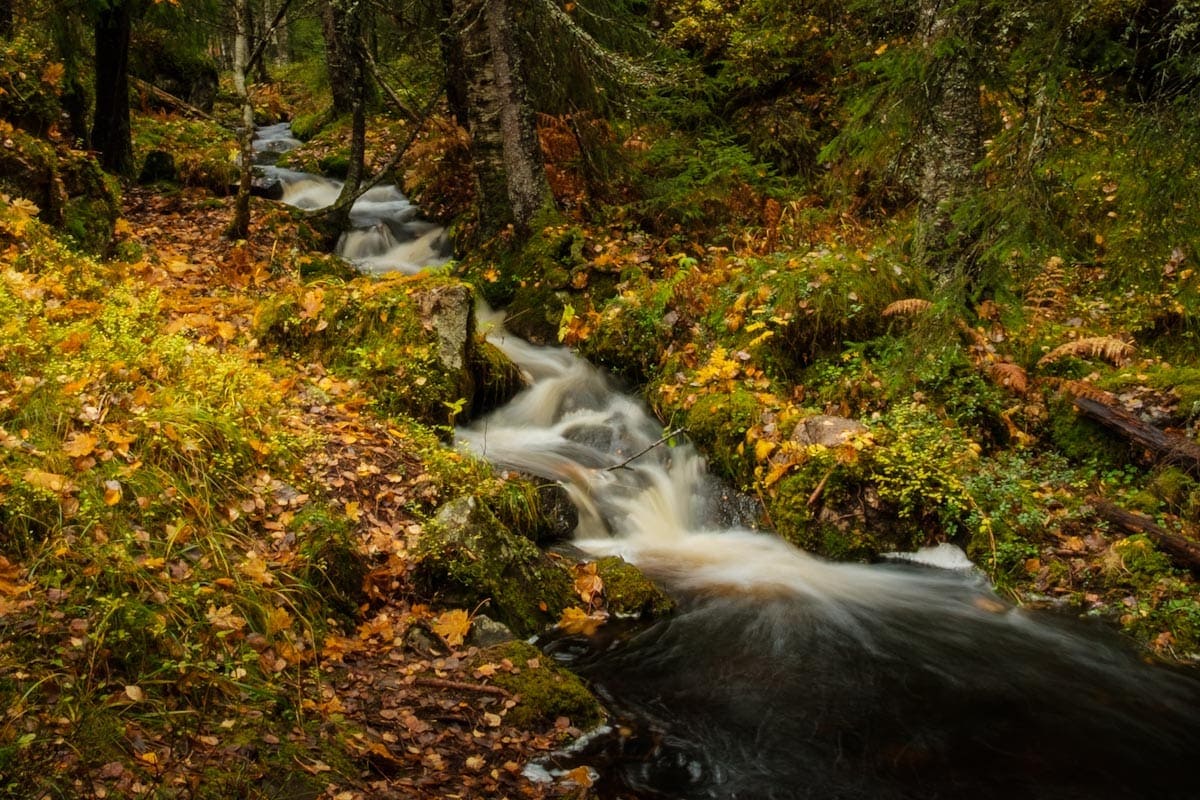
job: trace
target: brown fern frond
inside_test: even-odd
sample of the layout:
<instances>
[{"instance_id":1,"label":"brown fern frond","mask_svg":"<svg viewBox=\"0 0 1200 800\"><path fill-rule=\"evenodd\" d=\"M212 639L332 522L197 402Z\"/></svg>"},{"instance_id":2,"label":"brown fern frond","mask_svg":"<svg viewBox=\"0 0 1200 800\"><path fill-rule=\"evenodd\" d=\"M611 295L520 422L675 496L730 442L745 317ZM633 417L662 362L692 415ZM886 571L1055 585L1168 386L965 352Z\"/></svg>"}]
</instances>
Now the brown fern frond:
<instances>
[{"instance_id":1,"label":"brown fern frond","mask_svg":"<svg viewBox=\"0 0 1200 800\"><path fill-rule=\"evenodd\" d=\"M1029 383L1026 371L1017 364L1010 362L998 362L991 365L988 370L988 375L995 384L1018 395L1024 395L1028 390Z\"/></svg>"},{"instance_id":2,"label":"brown fern frond","mask_svg":"<svg viewBox=\"0 0 1200 800\"><path fill-rule=\"evenodd\" d=\"M1068 278L1064 260L1056 255L1048 259L1041 273L1029 282L1025 292L1025 305L1035 309L1049 310L1060 309L1066 305L1069 295L1066 286Z\"/></svg>"},{"instance_id":3,"label":"brown fern frond","mask_svg":"<svg viewBox=\"0 0 1200 800\"><path fill-rule=\"evenodd\" d=\"M1058 391L1063 395L1072 399L1079 398L1086 398L1110 405L1116 402L1115 396L1087 381L1077 380L1063 380L1057 384Z\"/></svg>"},{"instance_id":4,"label":"brown fern frond","mask_svg":"<svg viewBox=\"0 0 1200 800\"><path fill-rule=\"evenodd\" d=\"M1134 352L1134 346L1118 338L1109 336L1099 336L1097 337L1087 337L1071 341L1053 349L1039 360L1038 365L1043 366L1065 356L1073 356L1085 358L1100 358L1116 366L1122 366Z\"/></svg>"},{"instance_id":5,"label":"brown fern frond","mask_svg":"<svg viewBox=\"0 0 1200 800\"><path fill-rule=\"evenodd\" d=\"M908 316L916 315L923 312L931 307L932 303L927 300L919 298L909 298L901 300L895 301L884 308L881 313L883 317L895 316L899 315Z\"/></svg>"}]
</instances>

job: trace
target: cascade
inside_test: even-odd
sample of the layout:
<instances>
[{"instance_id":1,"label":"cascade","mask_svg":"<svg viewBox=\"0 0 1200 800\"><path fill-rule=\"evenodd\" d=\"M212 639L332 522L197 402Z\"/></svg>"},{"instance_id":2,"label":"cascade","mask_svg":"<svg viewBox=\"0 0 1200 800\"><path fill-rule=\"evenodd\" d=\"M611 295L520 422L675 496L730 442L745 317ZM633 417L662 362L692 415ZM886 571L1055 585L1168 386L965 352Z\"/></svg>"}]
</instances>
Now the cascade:
<instances>
[{"instance_id":1,"label":"cascade","mask_svg":"<svg viewBox=\"0 0 1200 800\"><path fill-rule=\"evenodd\" d=\"M540 642L546 652L588 678L620 724L543 766L550 770L584 763L597 769L599 797L914 800L937 798L1076 800L1138 797L1189 799L1200 795L1192 765L1200 747L1200 683L1193 673L1144 663L1111 632L1067 618L1017 609L997 596L960 551L945 547L875 565L828 563L753 528L754 508L707 474L702 456L686 441L663 441L663 427L640 402L616 390L601 372L564 349L533 346L505 332L502 316L483 309L479 327L524 373L529 386L506 405L456 432L463 445L491 462L562 483L581 511L573 545L591 558L617 554L640 568L677 600L677 613L652 623L612 620L593 637L551 635ZM356 201L337 252L365 272L415 271L447 260L444 229L426 221L395 186L373 187ZM330 205L341 190L340 182L265 164L259 169L284 184L284 201L307 210ZM260 129L254 146L265 162L297 144L286 124Z\"/></svg>"},{"instance_id":2,"label":"cascade","mask_svg":"<svg viewBox=\"0 0 1200 800\"><path fill-rule=\"evenodd\" d=\"M412 274L425 268L442 264L449 260L450 250L445 230L434 223L418 218L418 210L397 187L390 185L374 186L356 200L350 211L351 229L342 233L335 252L366 274L378 274L397 271ZM278 167L273 162L283 153L298 146L301 142L293 137L288 122L258 128L253 143L256 167L263 177L279 181L283 188L283 202L307 210L315 210L334 204L344 183L333 179Z\"/></svg>"}]
</instances>

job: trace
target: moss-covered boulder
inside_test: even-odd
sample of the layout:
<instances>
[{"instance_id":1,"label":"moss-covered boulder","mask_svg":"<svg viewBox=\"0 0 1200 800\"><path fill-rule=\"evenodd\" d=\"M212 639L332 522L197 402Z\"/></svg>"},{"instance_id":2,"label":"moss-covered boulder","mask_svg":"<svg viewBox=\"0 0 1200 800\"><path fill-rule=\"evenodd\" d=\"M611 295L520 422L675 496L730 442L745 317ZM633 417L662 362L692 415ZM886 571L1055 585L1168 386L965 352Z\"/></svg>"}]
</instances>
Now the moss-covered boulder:
<instances>
[{"instance_id":1,"label":"moss-covered boulder","mask_svg":"<svg viewBox=\"0 0 1200 800\"><path fill-rule=\"evenodd\" d=\"M509 399L519 388L519 375L503 355L484 344L474 331L474 294L470 285L441 276L388 275L381 279L362 277L343 283L334 281L300 286L278 294L260 307L255 328L259 338L283 351L321 361L336 372L366 383L381 410L391 415L407 415L428 424L446 425L476 410L476 402L491 408Z\"/></svg>"},{"instance_id":2,"label":"moss-covered boulder","mask_svg":"<svg viewBox=\"0 0 1200 800\"><path fill-rule=\"evenodd\" d=\"M111 246L119 209L119 190L114 180L107 176L90 155L52 144L18 130L13 130L5 138L0 150L0 191L14 197L24 197L38 206L40 219L49 225L64 230L79 249L92 254L105 254Z\"/></svg>"},{"instance_id":3,"label":"moss-covered boulder","mask_svg":"<svg viewBox=\"0 0 1200 800\"><path fill-rule=\"evenodd\" d=\"M596 563L596 571L603 583L606 606L610 614L629 617L658 617L672 612L675 607L675 602L645 576L638 568L619 557L605 557Z\"/></svg>"},{"instance_id":4,"label":"moss-covered boulder","mask_svg":"<svg viewBox=\"0 0 1200 800\"><path fill-rule=\"evenodd\" d=\"M582 730L593 728L604 720L606 715L599 702L579 677L555 664L531 645L517 640L482 650L477 657L476 667L486 664L500 665L492 677L494 684L512 693L518 704L507 711L506 722L521 729L536 730L554 725L558 718L565 716L573 727Z\"/></svg>"},{"instance_id":5,"label":"moss-covered boulder","mask_svg":"<svg viewBox=\"0 0 1200 800\"><path fill-rule=\"evenodd\" d=\"M440 604L471 609L486 603L489 612L519 635L528 636L556 621L572 599L572 580L568 572L527 539L512 532L476 497L468 496L447 503L428 526L414 553L417 560L413 579L419 590Z\"/></svg>"}]
</instances>

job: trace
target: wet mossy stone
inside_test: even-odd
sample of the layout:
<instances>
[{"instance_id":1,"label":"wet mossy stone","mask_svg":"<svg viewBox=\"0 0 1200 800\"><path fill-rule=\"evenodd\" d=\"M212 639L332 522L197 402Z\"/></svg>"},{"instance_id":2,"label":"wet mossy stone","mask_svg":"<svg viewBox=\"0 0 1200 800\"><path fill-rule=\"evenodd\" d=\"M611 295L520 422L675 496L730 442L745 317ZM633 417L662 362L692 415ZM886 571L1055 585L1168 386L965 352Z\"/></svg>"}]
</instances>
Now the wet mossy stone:
<instances>
[{"instance_id":1,"label":"wet mossy stone","mask_svg":"<svg viewBox=\"0 0 1200 800\"><path fill-rule=\"evenodd\" d=\"M521 636L529 636L557 620L572 599L572 580L565 568L559 565L529 540L512 532L476 497L466 496L447 503L429 523L414 552L417 562L413 578L418 590L440 605L473 609L484 604L488 612Z\"/></svg>"},{"instance_id":2,"label":"wet mossy stone","mask_svg":"<svg viewBox=\"0 0 1200 800\"><path fill-rule=\"evenodd\" d=\"M609 612L618 616L655 618L671 613L675 608L675 602L645 576L637 567L616 556L604 558L596 562L596 570L603 583L605 600Z\"/></svg>"},{"instance_id":3,"label":"wet mossy stone","mask_svg":"<svg viewBox=\"0 0 1200 800\"><path fill-rule=\"evenodd\" d=\"M535 730L552 726L560 716L568 718L572 726L582 730L588 730L600 724L606 715L599 702L579 677L559 666L531 645L520 641L512 641L482 650L478 655L477 665L511 663L513 670L497 670L492 679L493 683L514 695L517 705L509 709L505 717L507 723L522 729Z\"/></svg>"}]
</instances>

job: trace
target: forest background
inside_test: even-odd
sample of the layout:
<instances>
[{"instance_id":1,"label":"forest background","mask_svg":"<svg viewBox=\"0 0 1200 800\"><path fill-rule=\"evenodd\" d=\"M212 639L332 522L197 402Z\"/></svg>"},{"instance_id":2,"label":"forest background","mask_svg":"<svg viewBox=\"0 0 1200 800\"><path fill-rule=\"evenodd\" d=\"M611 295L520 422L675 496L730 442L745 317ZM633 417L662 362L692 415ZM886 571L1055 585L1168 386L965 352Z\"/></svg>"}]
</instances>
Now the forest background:
<instances>
[{"instance_id":1,"label":"forest background","mask_svg":"<svg viewBox=\"0 0 1200 800\"><path fill-rule=\"evenodd\" d=\"M856 561L944 541L961 545L1009 601L1094 618L1131 638L1149 657L1190 664L1200 658L1200 444L1200 284L1194 271L1200 239L1200 2L1101 0L1097 2L662 0L203 1L3 0L0 7L0 503L0 797L586 796L586 774L548 786L530 785L519 765L587 728L601 713L580 683L514 642L489 647L476 637L486 615L524 636L552 623L589 631L620 603L625 565L567 564L521 542L564 535L553 493L447 448L453 425L492 408L517 389L512 367L468 327L458 368L438 354L444 309L479 297L508 310L510 328L533 341L565 343L606 368L706 453L714 472L760 504L762 526L823 557ZM452 236L456 260L424 277L361 278L328 253L354 196L378 177L396 183ZM285 120L304 143L281 163L347 181L332 211L315 216L258 197L248 158L251 126ZM492 560L530 570L531 596L510 597L491 574L467 574L439 537L447 507L470 495L495 511L485 523L513 539ZM666 601L639 584L633 610L661 614Z\"/></svg>"}]
</instances>

